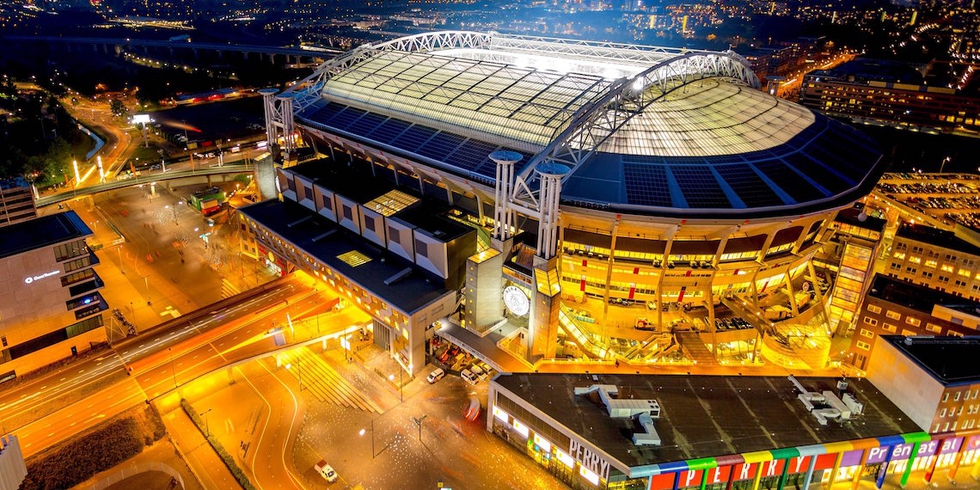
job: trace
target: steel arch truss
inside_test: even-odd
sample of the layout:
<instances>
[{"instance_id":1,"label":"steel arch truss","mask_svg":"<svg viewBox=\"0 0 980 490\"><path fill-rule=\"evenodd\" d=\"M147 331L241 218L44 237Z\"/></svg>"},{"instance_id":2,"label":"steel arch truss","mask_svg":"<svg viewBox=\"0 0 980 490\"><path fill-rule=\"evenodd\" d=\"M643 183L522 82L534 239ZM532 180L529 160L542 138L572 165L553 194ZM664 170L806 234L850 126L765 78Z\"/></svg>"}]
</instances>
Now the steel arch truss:
<instances>
[{"instance_id":1,"label":"steel arch truss","mask_svg":"<svg viewBox=\"0 0 980 490\"><path fill-rule=\"evenodd\" d=\"M302 111L319 100L321 92L326 82L331 78L342 73L353 66L380 53L391 51L418 52L427 52L452 49L479 49L488 47L491 40L491 34L468 31L442 31L408 36L377 44L364 44L320 65L313 74L302 80L285 92L294 94L294 111Z\"/></svg>"},{"instance_id":2,"label":"steel arch truss","mask_svg":"<svg viewBox=\"0 0 980 490\"><path fill-rule=\"evenodd\" d=\"M635 116L644 112L647 107L663 98L672 91L697 81L709 78L726 78L756 88L760 86L759 80L743 58L731 52L717 53L692 52L658 63L633 77L618 80L604 96L583 107L566 124L558 128L552 142L532 159L517 178L512 200L533 208L537 207L537 185L532 183L534 169L539 163L552 162L564 164L573 169L565 177L574 173L574 169L591 157L603 143Z\"/></svg>"}]
</instances>

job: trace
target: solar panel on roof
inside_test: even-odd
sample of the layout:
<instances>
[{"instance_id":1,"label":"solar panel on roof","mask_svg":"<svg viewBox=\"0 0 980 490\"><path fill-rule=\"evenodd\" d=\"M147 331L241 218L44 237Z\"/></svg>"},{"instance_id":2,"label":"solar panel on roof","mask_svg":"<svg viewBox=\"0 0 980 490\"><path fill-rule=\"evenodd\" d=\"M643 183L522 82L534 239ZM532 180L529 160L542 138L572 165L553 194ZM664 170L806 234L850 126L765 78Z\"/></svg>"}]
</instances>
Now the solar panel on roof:
<instances>
[{"instance_id":1,"label":"solar panel on roof","mask_svg":"<svg viewBox=\"0 0 980 490\"><path fill-rule=\"evenodd\" d=\"M444 132L440 132L435 135L415 152L421 155L441 161L444 161L449 154L466 139L461 136Z\"/></svg>"},{"instance_id":2,"label":"solar panel on roof","mask_svg":"<svg viewBox=\"0 0 980 490\"><path fill-rule=\"evenodd\" d=\"M310 120L321 123L325 123L331 119L337 114L345 109L347 106L341 104L331 103L326 105L318 110L307 115Z\"/></svg>"},{"instance_id":3,"label":"solar panel on roof","mask_svg":"<svg viewBox=\"0 0 980 490\"><path fill-rule=\"evenodd\" d=\"M662 207L670 207L672 203L670 195L669 186L664 168L660 166L624 163L624 180L626 187L627 200L629 204Z\"/></svg>"},{"instance_id":4,"label":"solar panel on roof","mask_svg":"<svg viewBox=\"0 0 980 490\"><path fill-rule=\"evenodd\" d=\"M468 140L446 158L447 163L466 170L475 170L483 163L488 160L489 154L495 150L499 146L492 144L475 140Z\"/></svg>"},{"instance_id":5,"label":"solar panel on roof","mask_svg":"<svg viewBox=\"0 0 980 490\"><path fill-rule=\"evenodd\" d=\"M714 168L738 196L747 207L754 207L775 206L784 204L773 189L746 164L737 164L733 165L719 165Z\"/></svg>"},{"instance_id":6,"label":"solar panel on roof","mask_svg":"<svg viewBox=\"0 0 980 490\"><path fill-rule=\"evenodd\" d=\"M670 166L670 171L681 190L690 208L728 208L732 206L711 170L705 166L687 165Z\"/></svg>"},{"instance_id":7,"label":"solar panel on roof","mask_svg":"<svg viewBox=\"0 0 980 490\"><path fill-rule=\"evenodd\" d=\"M377 141L388 143L392 141L398 137L403 132L411 126L411 124L394 118L390 118L379 126L373 131L368 136Z\"/></svg>"},{"instance_id":8,"label":"solar panel on roof","mask_svg":"<svg viewBox=\"0 0 980 490\"><path fill-rule=\"evenodd\" d=\"M774 159L754 163L753 165L777 185L788 192L797 202L819 199L827 197L824 193L812 185L804 179L788 165L781 160Z\"/></svg>"},{"instance_id":9,"label":"solar panel on roof","mask_svg":"<svg viewBox=\"0 0 980 490\"><path fill-rule=\"evenodd\" d=\"M387 119L387 117L371 113L367 113L348 127L346 131L356 135L365 136L373 131L377 127Z\"/></svg>"},{"instance_id":10,"label":"solar panel on roof","mask_svg":"<svg viewBox=\"0 0 980 490\"><path fill-rule=\"evenodd\" d=\"M339 129L344 130L355 121L363 115L366 112L352 107L348 107L344 111L339 113L324 123Z\"/></svg>"},{"instance_id":11,"label":"solar panel on roof","mask_svg":"<svg viewBox=\"0 0 980 490\"><path fill-rule=\"evenodd\" d=\"M435 134L436 130L423 126L415 125L408 129L391 143L395 146L413 152Z\"/></svg>"}]
</instances>

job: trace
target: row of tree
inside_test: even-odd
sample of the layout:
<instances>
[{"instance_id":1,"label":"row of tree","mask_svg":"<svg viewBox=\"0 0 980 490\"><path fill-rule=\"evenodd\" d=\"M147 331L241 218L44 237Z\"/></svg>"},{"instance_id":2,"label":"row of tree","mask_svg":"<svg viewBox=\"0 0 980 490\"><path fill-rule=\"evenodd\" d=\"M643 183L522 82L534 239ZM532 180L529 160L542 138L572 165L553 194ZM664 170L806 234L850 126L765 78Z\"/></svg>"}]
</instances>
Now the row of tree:
<instances>
[{"instance_id":1,"label":"row of tree","mask_svg":"<svg viewBox=\"0 0 980 490\"><path fill-rule=\"evenodd\" d=\"M74 159L84 159L83 152L92 146L87 135L80 131L77 124L55 97L44 92L33 92L18 94L9 78L0 87L0 107L10 112L0 135L0 178L24 177L40 187L65 182L72 172L70 163Z\"/></svg>"}]
</instances>

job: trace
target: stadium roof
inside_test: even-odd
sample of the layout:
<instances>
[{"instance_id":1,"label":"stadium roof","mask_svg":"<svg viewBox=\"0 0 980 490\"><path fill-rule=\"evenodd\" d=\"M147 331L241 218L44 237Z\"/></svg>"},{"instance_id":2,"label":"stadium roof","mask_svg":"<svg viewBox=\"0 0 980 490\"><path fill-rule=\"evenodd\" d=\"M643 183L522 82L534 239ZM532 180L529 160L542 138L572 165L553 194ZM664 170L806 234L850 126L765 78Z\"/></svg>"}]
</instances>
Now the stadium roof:
<instances>
[{"instance_id":1,"label":"stadium roof","mask_svg":"<svg viewBox=\"0 0 980 490\"><path fill-rule=\"evenodd\" d=\"M777 215L822 210L850 202L868 192L882 170L880 152L868 138L849 127L757 90L758 80L738 54L463 32L445 32L406 37L377 45L365 45L321 66L315 74L293 89L294 107L299 123L493 187L496 169L488 154L502 148L522 153L516 171L527 178L533 164L555 160L573 168L563 183L562 203L668 216Z\"/></svg>"}]
</instances>

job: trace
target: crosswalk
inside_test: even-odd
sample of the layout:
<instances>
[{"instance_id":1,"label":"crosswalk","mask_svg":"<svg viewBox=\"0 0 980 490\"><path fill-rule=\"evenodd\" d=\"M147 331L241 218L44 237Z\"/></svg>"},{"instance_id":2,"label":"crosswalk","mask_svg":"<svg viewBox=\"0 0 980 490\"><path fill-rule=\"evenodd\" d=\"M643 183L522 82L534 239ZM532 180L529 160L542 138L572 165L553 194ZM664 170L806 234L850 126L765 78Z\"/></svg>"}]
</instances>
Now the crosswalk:
<instances>
[{"instance_id":1,"label":"crosswalk","mask_svg":"<svg viewBox=\"0 0 980 490\"><path fill-rule=\"evenodd\" d=\"M221 294L223 299L231 297L241 293L239 289L227 279L223 277L222 281Z\"/></svg>"},{"instance_id":2,"label":"crosswalk","mask_svg":"<svg viewBox=\"0 0 980 490\"><path fill-rule=\"evenodd\" d=\"M341 376L335 369L305 346L281 353L281 363L291 365L290 373L297 379L301 378L303 388L308 391L319 401L333 403L370 412L382 413L382 409Z\"/></svg>"}]
</instances>

